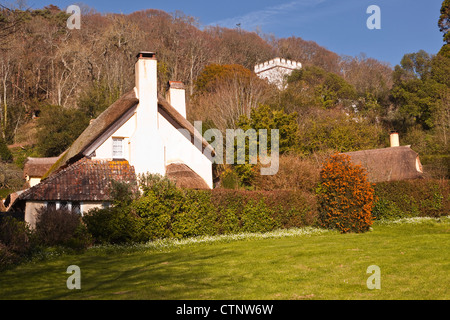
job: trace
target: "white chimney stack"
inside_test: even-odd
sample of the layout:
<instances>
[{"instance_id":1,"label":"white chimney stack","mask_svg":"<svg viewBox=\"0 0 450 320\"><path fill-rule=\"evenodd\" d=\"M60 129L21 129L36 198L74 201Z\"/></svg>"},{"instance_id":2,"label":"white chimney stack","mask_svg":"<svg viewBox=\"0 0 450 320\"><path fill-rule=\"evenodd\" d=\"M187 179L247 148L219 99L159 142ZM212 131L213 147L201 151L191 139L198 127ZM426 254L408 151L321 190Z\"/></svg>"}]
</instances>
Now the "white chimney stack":
<instances>
[{"instance_id":1,"label":"white chimney stack","mask_svg":"<svg viewBox=\"0 0 450 320\"><path fill-rule=\"evenodd\" d=\"M157 103L157 65L156 54L153 52L140 52L137 56L138 59L135 65L135 84L139 101L139 107L137 111L138 115L138 128L140 123L149 126L157 126L157 112L158 108Z\"/></svg>"},{"instance_id":2,"label":"white chimney stack","mask_svg":"<svg viewBox=\"0 0 450 320\"><path fill-rule=\"evenodd\" d=\"M399 141L399 134L396 132L391 132L390 137L390 146L392 147L396 147L400 146Z\"/></svg>"},{"instance_id":3,"label":"white chimney stack","mask_svg":"<svg viewBox=\"0 0 450 320\"><path fill-rule=\"evenodd\" d=\"M136 130L130 140L130 146L132 157L130 157L130 162L135 168L136 174L155 173L165 175L165 163L164 146L158 128L158 104L157 81L157 65L156 54L152 52L143 51L138 53L137 57L138 59L135 65L135 89L139 103L136 112Z\"/></svg>"},{"instance_id":4,"label":"white chimney stack","mask_svg":"<svg viewBox=\"0 0 450 320\"><path fill-rule=\"evenodd\" d=\"M168 84L168 89L166 93L166 99L185 119L186 117L186 105L185 88L183 83L179 81L169 81Z\"/></svg>"}]
</instances>

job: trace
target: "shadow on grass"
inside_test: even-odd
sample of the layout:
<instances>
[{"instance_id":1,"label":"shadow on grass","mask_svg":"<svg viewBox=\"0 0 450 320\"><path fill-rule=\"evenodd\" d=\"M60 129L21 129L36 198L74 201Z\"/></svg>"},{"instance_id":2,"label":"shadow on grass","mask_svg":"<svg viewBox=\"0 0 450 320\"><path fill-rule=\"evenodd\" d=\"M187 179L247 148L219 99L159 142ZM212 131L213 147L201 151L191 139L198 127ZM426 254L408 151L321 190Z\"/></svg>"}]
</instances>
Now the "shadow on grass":
<instances>
[{"instance_id":1,"label":"shadow on grass","mask_svg":"<svg viewBox=\"0 0 450 320\"><path fill-rule=\"evenodd\" d=\"M174 252L164 253L125 252L108 256L89 253L78 255L66 255L52 260L26 264L9 271L0 276L0 284L1 288L0 299L47 299L51 300L64 299L155 299L189 299L202 298L200 292L204 293L216 286L217 282L226 283L228 279L225 274L222 278L214 273L214 284L207 280L212 277L208 270L215 270L221 267L223 261L227 260L228 253L220 250L206 255L200 250L181 249ZM81 274L81 290L71 290L67 288L66 281L72 275L65 272L70 264L80 266Z\"/></svg>"}]
</instances>

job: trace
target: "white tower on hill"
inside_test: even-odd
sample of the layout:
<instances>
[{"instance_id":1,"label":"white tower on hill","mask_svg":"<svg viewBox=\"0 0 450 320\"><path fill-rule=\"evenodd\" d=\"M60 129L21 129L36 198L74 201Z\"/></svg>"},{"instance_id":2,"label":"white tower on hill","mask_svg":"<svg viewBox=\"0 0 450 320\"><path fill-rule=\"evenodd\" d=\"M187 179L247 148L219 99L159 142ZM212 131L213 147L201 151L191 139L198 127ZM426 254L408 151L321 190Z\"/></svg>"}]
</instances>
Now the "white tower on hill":
<instances>
[{"instance_id":1,"label":"white tower on hill","mask_svg":"<svg viewBox=\"0 0 450 320\"><path fill-rule=\"evenodd\" d=\"M270 83L277 85L280 90L286 89L286 76L290 75L294 70L302 69L302 64L299 62L289 60L280 58L276 58L257 65L254 68L254 72L262 79L266 79Z\"/></svg>"}]
</instances>

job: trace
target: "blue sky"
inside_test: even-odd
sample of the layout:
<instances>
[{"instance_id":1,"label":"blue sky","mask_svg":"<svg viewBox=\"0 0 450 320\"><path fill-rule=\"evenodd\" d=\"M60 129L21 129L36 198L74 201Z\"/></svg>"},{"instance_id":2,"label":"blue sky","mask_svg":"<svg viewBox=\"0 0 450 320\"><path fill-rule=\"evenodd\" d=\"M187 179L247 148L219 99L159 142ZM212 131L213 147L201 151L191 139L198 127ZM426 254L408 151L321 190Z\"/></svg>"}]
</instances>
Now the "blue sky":
<instances>
[{"instance_id":1,"label":"blue sky","mask_svg":"<svg viewBox=\"0 0 450 320\"><path fill-rule=\"evenodd\" d=\"M250 31L259 30L263 33L281 37L297 36L307 40L312 40L324 47L339 54L353 56L364 53L368 56L394 65L398 64L405 53L412 53L422 49L432 54L437 53L442 45L442 36L437 26L442 0L277 0L230 0L226 1L202 0L184 0L156 1L152 0L116 1L85 0L81 2L103 13L128 13L148 8L159 9L169 12L181 11L186 14L197 18L202 26L213 25L234 28L239 22L242 29ZM365 12L370 5L378 5L381 11L381 29L369 30L365 24L370 15ZM28 0L27 5L32 8L41 8L49 4L53 4L65 9L68 5L80 3L78 1Z\"/></svg>"}]
</instances>

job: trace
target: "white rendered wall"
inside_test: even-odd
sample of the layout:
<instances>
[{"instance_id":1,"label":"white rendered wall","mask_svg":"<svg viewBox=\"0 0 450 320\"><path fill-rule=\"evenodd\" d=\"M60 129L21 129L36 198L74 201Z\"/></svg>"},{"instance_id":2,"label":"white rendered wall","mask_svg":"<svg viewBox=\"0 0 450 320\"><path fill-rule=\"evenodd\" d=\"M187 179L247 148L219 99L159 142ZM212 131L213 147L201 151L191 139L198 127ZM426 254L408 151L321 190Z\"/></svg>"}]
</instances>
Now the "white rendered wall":
<instances>
[{"instance_id":1,"label":"white rendered wall","mask_svg":"<svg viewBox=\"0 0 450 320\"><path fill-rule=\"evenodd\" d=\"M42 178L36 177L32 177L28 179L29 186L32 187L40 183L41 179Z\"/></svg>"},{"instance_id":2,"label":"white rendered wall","mask_svg":"<svg viewBox=\"0 0 450 320\"><path fill-rule=\"evenodd\" d=\"M163 116L159 115L158 121L161 135L165 148L165 162L166 166L172 163L183 163L190 167L194 171L207 183L210 188L213 188L212 163L197 147L178 130L167 121Z\"/></svg>"},{"instance_id":3,"label":"white rendered wall","mask_svg":"<svg viewBox=\"0 0 450 320\"><path fill-rule=\"evenodd\" d=\"M37 210L46 205L46 202L42 201L27 201L26 204L25 209L24 220L29 224L31 229L34 229L36 225L37 215Z\"/></svg>"},{"instance_id":4,"label":"white rendered wall","mask_svg":"<svg viewBox=\"0 0 450 320\"><path fill-rule=\"evenodd\" d=\"M130 148L129 146L130 142L130 138L136 130L136 115L134 115L120 127L97 148L95 152L95 156L91 159L102 159L113 160L113 149L112 142L113 138L124 138L123 145L123 159L130 161L131 156L130 153Z\"/></svg>"},{"instance_id":5,"label":"white rendered wall","mask_svg":"<svg viewBox=\"0 0 450 320\"><path fill-rule=\"evenodd\" d=\"M31 229L35 228L37 220L37 210L47 205L46 201L26 201L24 220L29 224ZM97 202L80 202L80 208L82 215L86 214L90 210L94 208L102 208L102 202L97 201ZM57 201L53 201L54 203L59 202Z\"/></svg>"}]
</instances>

